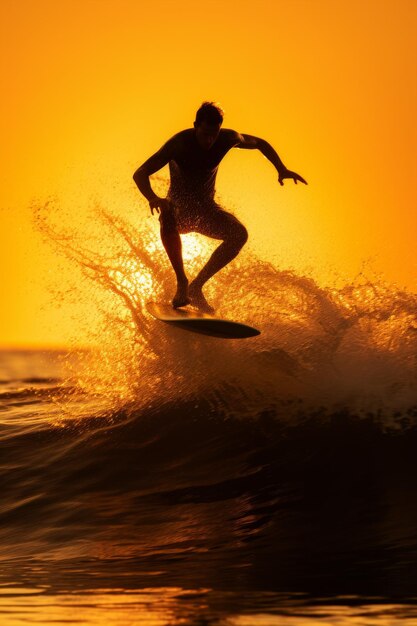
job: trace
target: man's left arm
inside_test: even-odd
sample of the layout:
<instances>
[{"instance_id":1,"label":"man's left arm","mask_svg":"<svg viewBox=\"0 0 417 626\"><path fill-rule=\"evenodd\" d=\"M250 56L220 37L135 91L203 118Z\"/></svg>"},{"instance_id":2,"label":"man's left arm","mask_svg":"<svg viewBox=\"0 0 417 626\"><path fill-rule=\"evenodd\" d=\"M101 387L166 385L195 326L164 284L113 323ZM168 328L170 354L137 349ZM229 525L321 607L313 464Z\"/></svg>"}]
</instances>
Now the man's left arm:
<instances>
[{"instance_id":1,"label":"man's left arm","mask_svg":"<svg viewBox=\"0 0 417 626\"><path fill-rule=\"evenodd\" d=\"M242 149L257 149L274 165L277 170L279 175L278 180L281 185L283 185L286 178L292 178L296 184L299 181L307 185L307 181L295 172L288 170L272 146L266 140L246 134L241 134L236 132L233 139L234 143L234 147Z\"/></svg>"}]
</instances>

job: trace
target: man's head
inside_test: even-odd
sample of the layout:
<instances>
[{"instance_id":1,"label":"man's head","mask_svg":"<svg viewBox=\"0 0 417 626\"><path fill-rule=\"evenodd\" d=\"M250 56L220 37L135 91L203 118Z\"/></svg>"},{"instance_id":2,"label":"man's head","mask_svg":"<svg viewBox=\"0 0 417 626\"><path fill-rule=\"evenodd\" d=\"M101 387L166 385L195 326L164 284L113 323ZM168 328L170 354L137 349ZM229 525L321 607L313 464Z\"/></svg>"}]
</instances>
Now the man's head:
<instances>
[{"instance_id":1,"label":"man's head","mask_svg":"<svg viewBox=\"0 0 417 626\"><path fill-rule=\"evenodd\" d=\"M202 148L206 150L210 149L215 142L219 134L221 125L223 121L223 111L219 105L213 102L204 102L198 110L196 114L196 118L194 125L197 141Z\"/></svg>"}]
</instances>

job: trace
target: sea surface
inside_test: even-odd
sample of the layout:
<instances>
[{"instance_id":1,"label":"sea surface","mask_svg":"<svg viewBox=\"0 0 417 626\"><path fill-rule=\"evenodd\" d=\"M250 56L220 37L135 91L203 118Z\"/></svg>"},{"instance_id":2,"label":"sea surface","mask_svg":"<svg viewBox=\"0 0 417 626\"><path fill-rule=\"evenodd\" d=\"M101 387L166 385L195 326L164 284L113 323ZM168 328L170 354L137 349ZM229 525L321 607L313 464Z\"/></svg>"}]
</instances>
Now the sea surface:
<instances>
[{"instance_id":1,"label":"sea surface","mask_svg":"<svg viewBox=\"0 0 417 626\"><path fill-rule=\"evenodd\" d=\"M318 623L332 625L417 624L417 436L415 408L383 416L383 411L358 415L346 405L330 412L324 406L306 411L301 398L278 405L265 396L256 398L230 380L210 392L201 390L190 397L165 398L138 406L134 400L116 400L102 392L92 393L73 378L78 368L85 367L87 352L11 351L0 352L1 403L0 620L2 626L30 624L103 624L306 625ZM233 349L227 341L203 338L213 350ZM275 366L288 373L288 359L275 355ZM189 333L189 349L202 339ZM102 357L88 355L89 368ZM222 393L230 399L222 408ZM262 355L271 369L273 359Z\"/></svg>"},{"instance_id":2,"label":"sea surface","mask_svg":"<svg viewBox=\"0 0 417 626\"><path fill-rule=\"evenodd\" d=\"M101 316L91 326L90 349L42 350L2 350L0 354L0 626L21 626L30 624L256 626L392 626L417 623L417 295L362 273L353 281L324 288L311 278L244 255L209 283L206 294L220 315L259 327L261 336L243 340L221 340L169 327L146 315L147 300L168 300L173 278L155 236L101 212L109 237L94 244L82 233L81 243L41 222L41 229L81 270L91 289L89 300ZM199 268L208 252L198 239L184 237L184 254L190 273Z\"/></svg>"}]
</instances>

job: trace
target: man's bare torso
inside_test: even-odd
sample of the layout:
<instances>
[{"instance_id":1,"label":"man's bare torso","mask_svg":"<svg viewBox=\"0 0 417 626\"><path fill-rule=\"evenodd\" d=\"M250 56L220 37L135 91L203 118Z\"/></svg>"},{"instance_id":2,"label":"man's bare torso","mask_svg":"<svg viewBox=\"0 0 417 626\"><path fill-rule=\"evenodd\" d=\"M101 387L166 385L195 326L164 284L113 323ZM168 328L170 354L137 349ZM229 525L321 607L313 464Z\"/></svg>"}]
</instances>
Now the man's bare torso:
<instances>
[{"instance_id":1,"label":"man's bare torso","mask_svg":"<svg viewBox=\"0 0 417 626\"><path fill-rule=\"evenodd\" d=\"M182 204L194 201L209 202L214 200L216 178L219 164L230 149L236 145L236 132L229 129L221 129L216 141L209 150L203 149L198 143L194 129L187 129L177 134L169 141L173 143L173 156L169 162L170 175L171 181L168 196L172 200Z\"/></svg>"}]
</instances>

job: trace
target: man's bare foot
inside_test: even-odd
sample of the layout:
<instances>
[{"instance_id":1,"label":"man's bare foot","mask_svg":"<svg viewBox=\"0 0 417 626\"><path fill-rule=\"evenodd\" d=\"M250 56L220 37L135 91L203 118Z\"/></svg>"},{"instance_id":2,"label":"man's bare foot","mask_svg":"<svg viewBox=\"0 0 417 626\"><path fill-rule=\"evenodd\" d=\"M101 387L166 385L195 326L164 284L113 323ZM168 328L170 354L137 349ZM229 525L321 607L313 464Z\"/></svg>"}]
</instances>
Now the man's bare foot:
<instances>
[{"instance_id":1,"label":"man's bare foot","mask_svg":"<svg viewBox=\"0 0 417 626\"><path fill-rule=\"evenodd\" d=\"M198 287L191 283L188 290L188 295L191 300L191 304L200 310L200 311L212 314L215 310L208 302L205 297L202 291L202 287Z\"/></svg>"},{"instance_id":2,"label":"man's bare foot","mask_svg":"<svg viewBox=\"0 0 417 626\"><path fill-rule=\"evenodd\" d=\"M180 283L177 283L177 290L175 295L172 301L173 308L177 308L185 306L191 303L191 300L188 293L188 281Z\"/></svg>"}]
</instances>

